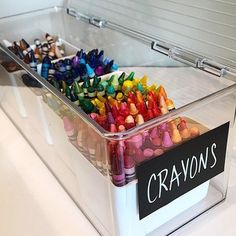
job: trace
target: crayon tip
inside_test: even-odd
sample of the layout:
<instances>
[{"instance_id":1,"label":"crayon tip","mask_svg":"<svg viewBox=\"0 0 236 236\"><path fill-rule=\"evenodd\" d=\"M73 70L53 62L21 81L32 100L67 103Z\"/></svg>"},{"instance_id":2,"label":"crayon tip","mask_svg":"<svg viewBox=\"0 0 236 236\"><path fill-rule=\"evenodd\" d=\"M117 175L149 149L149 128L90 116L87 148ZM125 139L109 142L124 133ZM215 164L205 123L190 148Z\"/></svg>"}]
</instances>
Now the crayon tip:
<instances>
[{"instance_id":1,"label":"crayon tip","mask_svg":"<svg viewBox=\"0 0 236 236\"><path fill-rule=\"evenodd\" d=\"M175 108L174 104L172 100L167 98L165 102L166 102L167 108L169 111L176 109Z\"/></svg>"},{"instance_id":2,"label":"crayon tip","mask_svg":"<svg viewBox=\"0 0 236 236\"><path fill-rule=\"evenodd\" d=\"M125 124L125 120L124 117L119 115L120 116L117 116L115 120L117 125L119 126L120 125L124 125Z\"/></svg>"},{"instance_id":3,"label":"crayon tip","mask_svg":"<svg viewBox=\"0 0 236 236\"><path fill-rule=\"evenodd\" d=\"M133 136L130 138L126 140L127 148L130 148L131 149L135 147L137 148L141 148L141 147L143 144L143 138L141 134L136 134L138 135Z\"/></svg>"},{"instance_id":4,"label":"crayon tip","mask_svg":"<svg viewBox=\"0 0 236 236\"><path fill-rule=\"evenodd\" d=\"M126 80L133 81L135 73L133 72L132 72L128 75L129 76L124 79Z\"/></svg>"},{"instance_id":5,"label":"crayon tip","mask_svg":"<svg viewBox=\"0 0 236 236\"><path fill-rule=\"evenodd\" d=\"M160 106L161 113L164 115L165 114L169 112L169 111L166 104L163 96L161 94L159 102Z\"/></svg>"},{"instance_id":6,"label":"crayon tip","mask_svg":"<svg viewBox=\"0 0 236 236\"><path fill-rule=\"evenodd\" d=\"M86 64L86 68L88 76L91 78L93 78L95 75L94 71L90 66L89 64Z\"/></svg>"},{"instance_id":7,"label":"crayon tip","mask_svg":"<svg viewBox=\"0 0 236 236\"><path fill-rule=\"evenodd\" d=\"M155 146L161 146L162 140L161 142L161 138L157 136L158 137L151 138L151 143Z\"/></svg>"},{"instance_id":8,"label":"crayon tip","mask_svg":"<svg viewBox=\"0 0 236 236\"><path fill-rule=\"evenodd\" d=\"M128 115L125 119L125 125L126 129L129 129L134 127L135 126L135 122L133 116L132 115Z\"/></svg>"},{"instance_id":9,"label":"crayon tip","mask_svg":"<svg viewBox=\"0 0 236 236\"><path fill-rule=\"evenodd\" d=\"M124 125L119 125L118 127L118 131L121 132L125 131L126 130Z\"/></svg>"},{"instance_id":10,"label":"crayon tip","mask_svg":"<svg viewBox=\"0 0 236 236\"><path fill-rule=\"evenodd\" d=\"M110 124L110 132L117 132L117 129L115 124Z\"/></svg>"},{"instance_id":11,"label":"crayon tip","mask_svg":"<svg viewBox=\"0 0 236 236\"><path fill-rule=\"evenodd\" d=\"M79 98L80 105L83 111L88 114L94 112L95 108L94 104L88 99L83 98Z\"/></svg>"},{"instance_id":12,"label":"crayon tip","mask_svg":"<svg viewBox=\"0 0 236 236\"><path fill-rule=\"evenodd\" d=\"M111 112L108 112L107 117L109 125L110 124L115 124L115 121L113 116Z\"/></svg>"},{"instance_id":13,"label":"crayon tip","mask_svg":"<svg viewBox=\"0 0 236 236\"><path fill-rule=\"evenodd\" d=\"M191 137L195 137L200 135L200 132L198 128L196 127L191 127L190 130Z\"/></svg>"},{"instance_id":14,"label":"crayon tip","mask_svg":"<svg viewBox=\"0 0 236 236\"><path fill-rule=\"evenodd\" d=\"M134 103L130 103L130 115L135 116L138 114L138 111Z\"/></svg>"},{"instance_id":15,"label":"crayon tip","mask_svg":"<svg viewBox=\"0 0 236 236\"><path fill-rule=\"evenodd\" d=\"M118 65L115 63L114 62L111 68L111 71L117 71L118 69Z\"/></svg>"},{"instance_id":16,"label":"crayon tip","mask_svg":"<svg viewBox=\"0 0 236 236\"><path fill-rule=\"evenodd\" d=\"M138 114L135 119L136 125L140 125L144 123L144 119L142 115L140 114Z\"/></svg>"},{"instance_id":17,"label":"crayon tip","mask_svg":"<svg viewBox=\"0 0 236 236\"><path fill-rule=\"evenodd\" d=\"M164 153L163 149L159 148L158 148L154 150L154 154L155 156L159 156L163 154Z\"/></svg>"},{"instance_id":18,"label":"crayon tip","mask_svg":"<svg viewBox=\"0 0 236 236\"><path fill-rule=\"evenodd\" d=\"M116 96L116 98L118 101L122 101L124 98L124 96L122 92L118 92Z\"/></svg>"},{"instance_id":19,"label":"crayon tip","mask_svg":"<svg viewBox=\"0 0 236 236\"><path fill-rule=\"evenodd\" d=\"M150 135L150 137L153 138L155 138L159 136L157 127L155 127L151 130Z\"/></svg>"},{"instance_id":20,"label":"crayon tip","mask_svg":"<svg viewBox=\"0 0 236 236\"><path fill-rule=\"evenodd\" d=\"M132 81L128 80L124 81L124 82L122 86L122 91L127 94L128 94L129 91L130 93L131 89L132 91L133 85Z\"/></svg>"},{"instance_id":21,"label":"crayon tip","mask_svg":"<svg viewBox=\"0 0 236 236\"><path fill-rule=\"evenodd\" d=\"M183 119L181 119L180 124L179 122L178 129L180 134L183 139L186 139L190 138L191 135L189 129L188 129L186 121Z\"/></svg>"},{"instance_id":22,"label":"crayon tip","mask_svg":"<svg viewBox=\"0 0 236 236\"><path fill-rule=\"evenodd\" d=\"M145 91L141 83L139 82L137 85L137 90L141 92L143 94Z\"/></svg>"},{"instance_id":23,"label":"crayon tip","mask_svg":"<svg viewBox=\"0 0 236 236\"><path fill-rule=\"evenodd\" d=\"M114 98L116 94L116 93L115 89L113 85L108 85L106 89L107 96L110 96Z\"/></svg>"},{"instance_id":24,"label":"crayon tip","mask_svg":"<svg viewBox=\"0 0 236 236\"><path fill-rule=\"evenodd\" d=\"M103 67L102 66L98 66L97 68L96 66L95 73L98 77L99 76L103 75L104 73Z\"/></svg>"},{"instance_id":25,"label":"crayon tip","mask_svg":"<svg viewBox=\"0 0 236 236\"><path fill-rule=\"evenodd\" d=\"M97 120L98 114L96 113L92 113L89 115L93 120Z\"/></svg>"},{"instance_id":26,"label":"crayon tip","mask_svg":"<svg viewBox=\"0 0 236 236\"><path fill-rule=\"evenodd\" d=\"M168 131L165 131L163 135L162 144L162 146L166 148L171 148L169 147L173 146L173 143L171 139L170 135Z\"/></svg>"},{"instance_id":27,"label":"crayon tip","mask_svg":"<svg viewBox=\"0 0 236 236\"><path fill-rule=\"evenodd\" d=\"M147 148L143 150L143 154L145 158L145 159L149 159L153 156L154 152L151 148Z\"/></svg>"},{"instance_id":28,"label":"crayon tip","mask_svg":"<svg viewBox=\"0 0 236 236\"><path fill-rule=\"evenodd\" d=\"M181 142L182 140L182 138L177 128L174 128L172 131L172 140L174 144L177 144Z\"/></svg>"}]
</instances>

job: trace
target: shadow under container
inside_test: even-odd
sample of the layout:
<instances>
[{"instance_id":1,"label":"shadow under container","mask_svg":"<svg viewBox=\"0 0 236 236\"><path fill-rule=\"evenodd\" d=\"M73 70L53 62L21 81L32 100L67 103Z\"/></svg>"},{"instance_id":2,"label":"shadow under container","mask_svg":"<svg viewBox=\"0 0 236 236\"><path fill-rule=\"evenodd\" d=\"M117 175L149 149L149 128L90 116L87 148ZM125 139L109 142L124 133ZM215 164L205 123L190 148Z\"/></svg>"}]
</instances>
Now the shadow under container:
<instances>
[{"instance_id":1,"label":"shadow under container","mask_svg":"<svg viewBox=\"0 0 236 236\"><path fill-rule=\"evenodd\" d=\"M115 59L125 72L135 71L138 77L147 74L150 78L150 84L153 82L164 85L169 97L175 102L176 109L160 117L155 118L127 131L116 133L107 132L86 115L82 110L70 101L5 47L1 41L1 61L8 60L16 63L20 67L19 74L28 73L43 86L37 92L23 83L18 73L14 78L17 82L12 84L11 73L0 67L1 78L0 95L1 108L15 125L89 220L102 235L164 235L169 234L224 200L226 196L233 140L231 136L235 120L236 80L232 69L186 51L180 48L165 44L161 51L168 56L159 54L161 41L150 39L150 46L136 37L130 37L131 30L128 35L109 28L99 29L73 17L63 8L56 8L4 19L4 40L13 41L18 35L27 39L27 34L32 39L40 36L41 32L48 32L58 36L78 48L103 48L108 56ZM162 139L164 132L178 126L181 120L185 120L189 129L197 127L200 132L181 140L177 145L165 146ZM24 100L31 101L36 98L38 102L33 105L39 106L44 116L39 116L35 111L23 116L19 105L19 96L11 96L17 91L22 97L21 109L24 104ZM144 58L136 58L136 51L132 56L130 44L139 52L144 51ZM39 120L45 126L42 133L35 120ZM25 36L20 31L20 27L16 22L25 26ZM94 35L103 40L94 41ZM29 20L35 23L28 25ZM108 37L112 32L112 40ZM124 54L119 53L122 48ZM84 40L85 35L88 40Z\"/></svg>"}]
</instances>

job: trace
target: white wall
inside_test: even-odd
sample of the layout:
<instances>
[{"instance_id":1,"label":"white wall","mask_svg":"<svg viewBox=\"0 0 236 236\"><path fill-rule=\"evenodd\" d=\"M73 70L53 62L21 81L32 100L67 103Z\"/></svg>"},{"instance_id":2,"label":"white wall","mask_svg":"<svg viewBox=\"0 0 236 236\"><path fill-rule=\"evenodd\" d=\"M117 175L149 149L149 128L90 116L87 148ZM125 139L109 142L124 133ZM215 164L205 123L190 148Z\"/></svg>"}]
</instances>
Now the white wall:
<instances>
[{"instance_id":1,"label":"white wall","mask_svg":"<svg viewBox=\"0 0 236 236\"><path fill-rule=\"evenodd\" d=\"M34 10L39 9L56 6L62 5L63 1L64 0L0 0L0 17L3 17L17 14Z\"/></svg>"}]
</instances>

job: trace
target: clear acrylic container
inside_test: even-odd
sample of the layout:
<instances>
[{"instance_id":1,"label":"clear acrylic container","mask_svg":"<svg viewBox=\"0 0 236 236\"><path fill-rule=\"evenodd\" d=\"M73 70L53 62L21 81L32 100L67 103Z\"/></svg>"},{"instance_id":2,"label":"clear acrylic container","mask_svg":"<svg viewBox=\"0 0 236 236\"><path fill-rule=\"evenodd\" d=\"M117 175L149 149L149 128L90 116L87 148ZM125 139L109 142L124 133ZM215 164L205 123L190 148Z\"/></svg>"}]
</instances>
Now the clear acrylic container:
<instances>
[{"instance_id":1,"label":"clear acrylic container","mask_svg":"<svg viewBox=\"0 0 236 236\"><path fill-rule=\"evenodd\" d=\"M235 119L236 79L233 69L162 41L109 22L104 22L92 17L81 15L74 11L63 8L53 8L5 18L1 19L0 24L1 41L0 50L0 74L1 82L0 86L1 108L15 125L89 220L102 235L165 235L171 233L214 206L224 200L226 196L232 146L232 135ZM106 55L110 58L114 58L120 68L116 73L135 71L138 78L147 74L151 82L164 85L169 97L175 102L176 109L164 115L148 121L141 125L126 131L115 133L108 132L96 123L77 106L64 96L43 78L32 70L6 47L6 41L11 42L24 38L31 43L36 38L43 37L46 32L59 37L66 44L65 51L67 56L73 55L79 47L87 51L93 48L104 49ZM198 140L206 134L229 121L229 129L227 147L225 152L224 171L198 184L193 188L177 197L142 219L139 212L140 197L138 193L138 181L136 176L137 166L155 162L155 159L162 158L181 147L190 143L198 144ZM164 124L178 123L180 117L185 118L189 127L196 126L200 129L200 136L184 140L162 154L157 151L149 156L141 157L136 152L128 157L129 161L124 156L116 154L119 158L115 162L112 156L114 148L120 147L125 144L131 151L145 144L143 137L156 129L160 130ZM35 88L26 86L22 81L22 77L25 73L30 75L42 85ZM9 62L17 64L18 70L9 73L5 68ZM103 79L109 78L106 74ZM97 26L107 26L102 28Z\"/></svg>"}]
</instances>

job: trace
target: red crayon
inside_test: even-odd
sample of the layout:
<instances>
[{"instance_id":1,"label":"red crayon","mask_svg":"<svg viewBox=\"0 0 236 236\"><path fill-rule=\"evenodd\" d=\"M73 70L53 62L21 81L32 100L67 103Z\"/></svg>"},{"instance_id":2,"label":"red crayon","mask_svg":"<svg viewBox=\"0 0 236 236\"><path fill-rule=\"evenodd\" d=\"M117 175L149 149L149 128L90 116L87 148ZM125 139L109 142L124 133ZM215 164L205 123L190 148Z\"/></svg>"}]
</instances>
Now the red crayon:
<instances>
[{"instance_id":1,"label":"red crayon","mask_svg":"<svg viewBox=\"0 0 236 236\"><path fill-rule=\"evenodd\" d=\"M124 125L125 125L125 121L124 117L119 115L120 116L116 117L115 121L117 125L117 126Z\"/></svg>"},{"instance_id":2,"label":"red crayon","mask_svg":"<svg viewBox=\"0 0 236 236\"><path fill-rule=\"evenodd\" d=\"M119 112L117 106L113 105L111 109L112 109L112 114L115 120L119 115Z\"/></svg>"},{"instance_id":3,"label":"red crayon","mask_svg":"<svg viewBox=\"0 0 236 236\"><path fill-rule=\"evenodd\" d=\"M104 129L108 130L109 128L107 120L107 116L105 115L98 115L96 120L98 124L104 128Z\"/></svg>"},{"instance_id":4,"label":"red crayon","mask_svg":"<svg viewBox=\"0 0 236 236\"><path fill-rule=\"evenodd\" d=\"M126 117L128 116L130 112L129 113L129 109L126 103L124 102L123 101L120 105L120 107L119 112L121 116Z\"/></svg>"},{"instance_id":5,"label":"red crayon","mask_svg":"<svg viewBox=\"0 0 236 236\"><path fill-rule=\"evenodd\" d=\"M145 103L144 100L143 96L140 91L136 91L136 102L137 100L136 106L140 114L142 114L142 115L144 119L144 120L148 120L147 115L147 108Z\"/></svg>"},{"instance_id":6,"label":"red crayon","mask_svg":"<svg viewBox=\"0 0 236 236\"><path fill-rule=\"evenodd\" d=\"M131 90L128 94L128 98L131 102L132 103L136 104L136 96L135 95Z\"/></svg>"}]
</instances>

